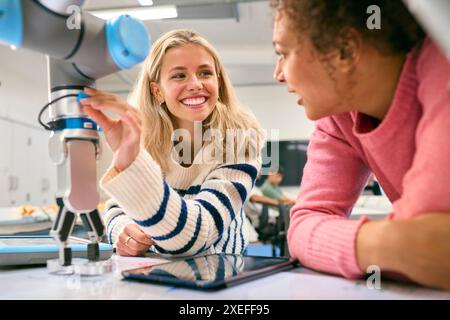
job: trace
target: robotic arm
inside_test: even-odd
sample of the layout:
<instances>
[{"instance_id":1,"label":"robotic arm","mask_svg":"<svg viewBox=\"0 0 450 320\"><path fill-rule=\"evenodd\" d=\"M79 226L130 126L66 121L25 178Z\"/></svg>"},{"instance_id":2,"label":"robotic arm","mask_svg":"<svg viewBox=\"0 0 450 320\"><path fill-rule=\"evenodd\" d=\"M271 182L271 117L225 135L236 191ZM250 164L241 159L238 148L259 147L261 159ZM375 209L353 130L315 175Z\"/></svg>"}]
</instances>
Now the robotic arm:
<instances>
[{"instance_id":1,"label":"robotic arm","mask_svg":"<svg viewBox=\"0 0 450 320\"><path fill-rule=\"evenodd\" d=\"M0 44L33 50L47 55L50 106L49 111L50 121L47 128L52 131L49 142L50 157L57 167L57 201L59 212L50 234L57 240L60 246L59 262L63 267L71 264L71 250L66 245L76 220L76 215L79 214L88 231L90 242L88 249L89 260L96 261L99 256L98 242L102 236L105 228L97 209L99 194L96 181L96 161L100 156L98 126L87 117L79 103L84 87L94 86L97 79L120 70L130 68L145 59L149 51L150 42L147 30L143 23L129 16L122 16L106 21L80 10L84 0L0 0ZM75 23L69 23L75 18Z\"/></svg>"}]
</instances>

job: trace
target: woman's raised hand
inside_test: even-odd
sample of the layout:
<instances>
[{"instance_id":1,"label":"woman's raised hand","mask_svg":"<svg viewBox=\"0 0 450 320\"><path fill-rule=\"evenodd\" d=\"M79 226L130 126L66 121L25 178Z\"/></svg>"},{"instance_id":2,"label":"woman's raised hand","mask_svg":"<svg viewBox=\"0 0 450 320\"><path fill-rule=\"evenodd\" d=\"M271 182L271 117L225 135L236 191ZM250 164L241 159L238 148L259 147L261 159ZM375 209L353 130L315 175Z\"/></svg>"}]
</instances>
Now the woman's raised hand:
<instances>
[{"instance_id":1,"label":"woman's raised hand","mask_svg":"<svg viewBox=\"0 0 450 320\"><path fill-rule=\"evenodd\" d=\"M136 158L140 149L140 144L142 117L140 111L130 105L121 98L113 94L96 89L87 88L83 91L91 97L80 100L87 115L101 127L104 132L107 142L114 154L114 158L113 163L117 170L122 171L126 169ZM105 111L112 112L117 114L121 117L115 121L105 114Z\"/></svg>"}]
</instances>

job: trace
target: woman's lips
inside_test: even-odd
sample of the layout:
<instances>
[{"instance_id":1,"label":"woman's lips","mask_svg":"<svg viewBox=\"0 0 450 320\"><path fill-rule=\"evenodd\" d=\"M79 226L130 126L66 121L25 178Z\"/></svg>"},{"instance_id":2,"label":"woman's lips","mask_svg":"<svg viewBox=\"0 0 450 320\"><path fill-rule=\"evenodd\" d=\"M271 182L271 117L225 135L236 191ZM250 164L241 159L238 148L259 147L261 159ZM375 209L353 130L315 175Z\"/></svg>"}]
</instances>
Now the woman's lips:
<instances>
[{"instance_id":1,"label":"woman's lips","mask_svg":"<svg viewBox=\"0 0 450 320\"><path fill-rule=\"evenodd\" d=\"M181 100L181 103L188 108L193 109L198 109L204 107L206 102L208 101L208 98L204 96L196 96L198 97L194 97L186 98Z\"/></svg>"}]
</instances>

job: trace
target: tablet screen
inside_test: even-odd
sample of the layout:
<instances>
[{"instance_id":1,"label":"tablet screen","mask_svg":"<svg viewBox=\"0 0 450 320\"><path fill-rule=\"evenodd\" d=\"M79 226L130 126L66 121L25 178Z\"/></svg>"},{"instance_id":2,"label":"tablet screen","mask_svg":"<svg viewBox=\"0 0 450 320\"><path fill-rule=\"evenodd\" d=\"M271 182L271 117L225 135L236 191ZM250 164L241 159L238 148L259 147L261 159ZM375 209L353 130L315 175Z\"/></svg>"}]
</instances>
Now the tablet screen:
<instances>
[{"instance_id":1,"label":"tablet screen","mask_svg":"<svg viewBox=\"0 0 450 320\"><path fill-rule=\"evenodd\" d=\"M159 265L130 270L123 272L123 274L126 278L163 283L175 284L193 287L215 287L230 284L234 281L241 280L263 274L275 272L277 270L288 267L294 267L295 261L285 258L260 257L225 254L213 254L210 255L194 257Z\"/></svg>"}]
</instances>

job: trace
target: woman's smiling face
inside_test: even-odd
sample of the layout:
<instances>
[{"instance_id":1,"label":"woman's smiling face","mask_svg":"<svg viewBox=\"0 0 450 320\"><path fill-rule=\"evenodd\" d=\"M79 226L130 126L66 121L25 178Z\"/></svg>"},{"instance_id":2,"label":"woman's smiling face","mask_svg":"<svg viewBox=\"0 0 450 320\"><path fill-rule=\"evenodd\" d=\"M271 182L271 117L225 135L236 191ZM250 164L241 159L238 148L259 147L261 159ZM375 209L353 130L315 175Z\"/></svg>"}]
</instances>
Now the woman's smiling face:
<instances>
[{"instance_id":1,"label":"woman's smiling face","mask_svg":"<svg viewBox=\"0 0 450 320\"><path fill-rule=\"evenodd\" d=\"M199 45L193 44L187 44L182 46L169 49L164 56L161 67L159 89L163 99L175 120L178 127L186 128L190 126L193 122L205 120L213 111L218 100L219 84L218 75L216 70L214 58L206 49Z\"/></svg>"}]
</instances>

